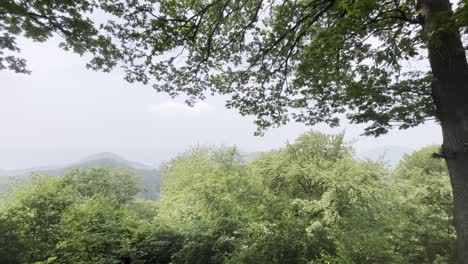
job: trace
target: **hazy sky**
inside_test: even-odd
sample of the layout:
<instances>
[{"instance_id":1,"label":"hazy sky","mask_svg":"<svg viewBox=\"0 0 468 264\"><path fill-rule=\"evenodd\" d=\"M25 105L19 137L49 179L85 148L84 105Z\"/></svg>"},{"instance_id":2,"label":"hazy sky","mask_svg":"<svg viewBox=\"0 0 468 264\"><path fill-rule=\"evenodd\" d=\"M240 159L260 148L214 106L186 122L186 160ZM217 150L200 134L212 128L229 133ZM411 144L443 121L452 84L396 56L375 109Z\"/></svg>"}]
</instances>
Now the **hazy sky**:
<instances>
[{"instance_id":1,"label":"hazy sky","mask_svg":"<svg viewBox=\"0 0 468 264\"><path fill-rule=\"evenodd\" d=\"M150 164L154 164L167 159L195 144L212 144L237 145L243 152L261 151L282 146L287 140L291 141L303 132L312 128L297 124L291 124L278 129L270 129L263 138L252 136L255 129L251 118L242 117L234 110L225 110L223 98L219 97L211 98L193 108L188 108L184 104L165 95L156 93L151 87L126 83L122 78L121 72L116 71L109 74L87 70L84 66L86 60L74 54L65 52L57 47L57 39L41 44L20 40L23 57L27 59L32 75L22 75L0 70L0 168L22 168L67 163L98 152L114 152L132 160ZM346 125L333 130L325 126L317 126L313 128L325 132L346 130L347 140L356 139L355 148L360 152L384 145L394 145L418 148L422 146L441 142L440 128L434 124L428 124L408 131L393 131L389 134L376 139L358 136L363 132L362 126Z\"/></svg>"}]
</instances>

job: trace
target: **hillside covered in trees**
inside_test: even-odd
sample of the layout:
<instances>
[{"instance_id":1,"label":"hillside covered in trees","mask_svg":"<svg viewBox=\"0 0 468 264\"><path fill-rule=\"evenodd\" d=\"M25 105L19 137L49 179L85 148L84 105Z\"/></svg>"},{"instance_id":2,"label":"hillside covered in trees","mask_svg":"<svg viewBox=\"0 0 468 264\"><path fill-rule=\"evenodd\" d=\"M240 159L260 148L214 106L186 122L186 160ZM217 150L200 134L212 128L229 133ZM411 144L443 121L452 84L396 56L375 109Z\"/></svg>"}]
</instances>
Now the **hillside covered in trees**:
<instances>
[{"instance_id":1,"label":"hillside covered in trees","mask_svg":"<svg viewBox=\"0 0 468 264\"><path fill-rule=\"evenodd\" d=\"M10 188L16 185L29 180L32 176L37 175L59 176L74 170L83 170L95 168L105 168L124 169L130 172L139 179L140 190L136 197L148 200L157 200L159 196L161 180L161 174L157 169L137 162L130 161L113 153L104 152L89 156L76 162L59 166L52 166L19 170L8 170L0 171L0 194L6 191Z\"/></svg>"},{"instance_id":2,"label":"hillside covered in trees","mask_svg":"<svg viewBox=\"0 0 468 264\"><path fill-rule=\"evenodd\" d=\"M276 263L455 263L455 235L452 214L452 196L445 161L434 157L438 147L427 147L406 156L394 171L389 171L383 164L353 159L353 148L345 143L342 135L327 135L315 132L308 132L283 148L265 153L249 162L244 161L235 148L193 148L162 166L162 185L160 201L144 201L134 196L140 192L138 180L129 170L96 168L71 171L57 177L37 176L9 191L2 199L0 205L0 263Z\"/></svg>"}]
</instances>

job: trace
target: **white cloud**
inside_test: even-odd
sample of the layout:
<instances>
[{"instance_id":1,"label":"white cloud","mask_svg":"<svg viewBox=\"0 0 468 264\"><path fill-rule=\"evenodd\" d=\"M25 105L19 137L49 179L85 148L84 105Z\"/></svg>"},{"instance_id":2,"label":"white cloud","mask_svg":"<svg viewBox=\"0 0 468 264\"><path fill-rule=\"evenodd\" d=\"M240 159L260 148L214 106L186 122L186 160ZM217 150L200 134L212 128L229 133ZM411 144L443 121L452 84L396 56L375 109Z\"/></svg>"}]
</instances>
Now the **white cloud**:
<instances>
[{"instance_id":1,"label":"white cloud","mask_svg":"<svg viewBox=\"0 0 468 264\"><path fill-rule=\"evenodd\" d=\"M189 106L184 103L176 102L172 101L168 101L163 103L150 105L148 108L151 113L159 114L163 113L165 114L169 114L173 113L176 114L199 113L204 113L209 112L213 110L212 106L205 102L201 102L197 103L192 107Z\"/></svg>"}]
</instances>

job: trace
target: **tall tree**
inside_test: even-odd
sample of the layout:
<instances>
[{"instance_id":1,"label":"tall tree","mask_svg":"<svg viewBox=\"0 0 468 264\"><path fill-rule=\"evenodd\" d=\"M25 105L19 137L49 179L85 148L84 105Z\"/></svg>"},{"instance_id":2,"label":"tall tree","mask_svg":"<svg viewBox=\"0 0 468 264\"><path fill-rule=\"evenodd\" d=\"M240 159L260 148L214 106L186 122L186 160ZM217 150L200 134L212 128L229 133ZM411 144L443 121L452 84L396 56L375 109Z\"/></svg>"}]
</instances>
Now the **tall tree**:
<instances>
[{"instance_id":1,"label":"tall tree","mask_svg":"<svg viewBox=\"0 0 468 264\"><path fill-rule=\"evenodd\" d=\"M468 263L468 102L468 67L463 38L468 34L468 1L462 0L454 8L449 0L359 0L303 0L297 1L253 0L245 1L217 0L201 1L159 0L155 1L128 1L124 8L110 11L122 18L110 23L107 28L118 40L124 59L127 80L153 84L155 89L176 96L184 93L188 98L187 103L192 104L198 99L203 99L208 92L228 95L227 107L237 108L242 115L254 115L260 131L271 126L280 125L292 120L311 125L321 122L336 126L345 112L351 122L368 124L364 134L379 136L393 127L404 129L416 126L431 118L441 124L444 140L441 153L447 163L453 189L455 226L457 230L459 263Z\"/></svg>"},{"instance_id":2,"label":"tall tree","mask_svg":"<svg viewBox=\"0 0 468 264\"><path fill-rule=\"evenodd\" d=\"M55 32L63 34L67 44L79 51L90 51L97 55L90 65L94 69L108 69L122 58L127 80L153 84L156 90L172 95L187 94L189 104L205 97L208 92L228 95L227 107L237 108L242 115L254 115L260 130L293 120L311 125L322 122L335 126L344 112L351 122L368 124L364 134L377 136L386 133L393 126L403 129L419 125L429 119L435 119L441 124L444 140L441 154L446 160L451 180L454 200L454 215L460 263L468 263L468 104L465 99L468 94L468 66L463 39L468 33L468 0L459 0L455 9L449 0L237 0L128 0L74 1L52 0L18 1L9 0L0 2L0 29L4 34L0 41L0 49L17 50L11 36L24 32L26 36L42 41ZM84 14L90 13L94 8L100 8L117 18L103 26L103 31L97 30ZM24 62L5 57L10 68L24 70ZM112 35L120 49L116 52L108 37Z\"/></svg>"}]
</instances>

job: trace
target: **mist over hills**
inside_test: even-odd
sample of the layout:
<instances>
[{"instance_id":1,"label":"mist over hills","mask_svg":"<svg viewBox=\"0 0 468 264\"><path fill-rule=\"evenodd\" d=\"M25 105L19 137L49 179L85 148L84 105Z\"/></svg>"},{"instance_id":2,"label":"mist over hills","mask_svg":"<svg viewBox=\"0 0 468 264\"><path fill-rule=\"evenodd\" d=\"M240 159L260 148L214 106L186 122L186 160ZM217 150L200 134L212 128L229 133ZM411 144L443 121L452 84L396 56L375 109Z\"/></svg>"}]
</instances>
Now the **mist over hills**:
<instances>
[{"instance_id":1,"label":"mist over hills","mask_svg":"<svg viewBox=\"0 0 468 264\"><path fill-rule=\"evenodd\" d=\"M84 169L96 167L102 167L125 168L132 169L151 170L156 168L144 164L128 160L116 154L109 152L103 152L88 156L75 162L70 163L62 165L53 165L21 169L9 170L0 169L0 176L20 176L24 174L37 173L48 173L61 172L64 170L80 169Z\"/></svg>"},{"instance_id":2,"label":"mist over hills","mask_svg":"<svg viewBox=\"0 0 468 264\"><path fill-rule=\"evenodd\" d=\"M396 168L401 160L404 156L410 154L416 150L407 147L399 146L384 146L380 147L373 148L367 151L359 153L355 156L359 159L366 159L371 160L377 162L382 162L387 165L392 169Z\"/></svg>"},{"instance_id":3,"label":"mist over hills","mask_svg":"<svg viewBox=\"0 0 468 264\"><path fill-rule=\"evenodd\" d=\"M63 165L49 166L15 170L4 170L0 169L0 192L5 191L10 186L16 182L25 180L33 174L41 174L53 176L57 176L71 170L104 167L128 169L141 179L141 185L145 190L138 195L139 198L151 200L157 200L159 196L161 181L161 174L157 168L149 166L139 162L131 161L119 155L109 152L103 152L91 155L75 162ZM390 169L394 169L405 154L411 154L414 150L410 148L399 146L385 146L376 148L360 153L355 154L357 159L366 159L378 162L383 162L388 165ZM251 152L242 154L245 162L250 162L259 156L264 152Z\"/></svg>"},{"instance_id":4,"label":"mist over hills","mask_svg":"<svg viewBox=\"0 0 468 264\"><path fill-rule=\"evenodd\" d=\"M151 200L157 200L159 196L161 177L160 173L157 169L138 162L130 161L116 154L108 152L104 152L102 153L94 154L71 164L33 168L18 170L0 170L0 192L5 190L10 186L16 182L25 180L33 174L40 174L53 176L57 176L71 170L105 167L129 170L141 179L141 184L144 189L138 196L139 198Z\"/></svg>"},{"instance_id":5,"label":"mist over hills","mask_svg":"<svg viewBox=\"0 0 468 264\"><path fill-rule=\"evenodd\" d=\"M77 162L68 166L75 168L83 169L95 167L107 167L126 168L130 168L142 170L150 170L154 169L154 168L144 164L128 160L116 154L109 152L101 152L103 153L98 153L87 157Z\"/></svg>"}]
</instances>

